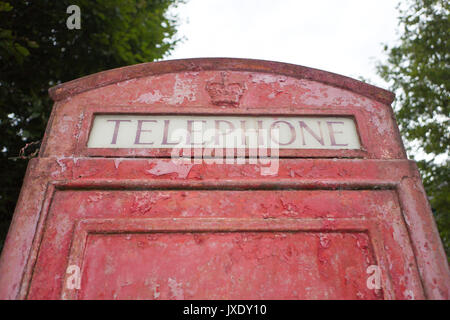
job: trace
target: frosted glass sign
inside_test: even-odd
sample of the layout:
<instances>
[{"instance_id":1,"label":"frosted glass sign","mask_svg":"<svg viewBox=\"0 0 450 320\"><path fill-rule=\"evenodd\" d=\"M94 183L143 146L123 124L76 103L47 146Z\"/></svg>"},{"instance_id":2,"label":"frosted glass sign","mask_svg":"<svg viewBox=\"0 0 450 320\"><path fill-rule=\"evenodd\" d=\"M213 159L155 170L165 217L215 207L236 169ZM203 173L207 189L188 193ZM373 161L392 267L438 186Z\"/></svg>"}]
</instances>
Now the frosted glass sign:
<instances>
[{"instance_id":1,"label":"frosted glass sign","mask_svg":"<svg viewBox=\"0 0 450 320\"><path fill-rule=\"evenodd\" d=\"M250 148L264 146L268 147L276 145L281 149L360 149L360 143L354 120L349 117L325 117L287 116L283 117L273 116L219 116L171 115L95 115L88 142L88 148L174 148L191 147L214 148Z\"/></svg>"}]
</instances>

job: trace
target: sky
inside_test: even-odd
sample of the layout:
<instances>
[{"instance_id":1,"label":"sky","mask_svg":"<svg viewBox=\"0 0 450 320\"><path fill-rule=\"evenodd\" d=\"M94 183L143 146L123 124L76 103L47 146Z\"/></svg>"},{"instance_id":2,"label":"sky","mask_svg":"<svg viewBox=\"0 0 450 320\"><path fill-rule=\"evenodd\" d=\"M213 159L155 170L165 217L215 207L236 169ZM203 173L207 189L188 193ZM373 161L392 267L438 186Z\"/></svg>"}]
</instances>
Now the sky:
<instances>
[{"instance_id":1,"label":"sky","mask_svg":"<svg viewBox=\"0 0 450 320\"><path fill-rule=\"evenodd\" d=\"M397 0L189 0L170 11L179 17L178 36L184 39L166 59L176 59L202 57L229 57L261 59L291 63L324 70L356 78L364 77L373 84L385 88L389 87L375 72L375 63L386 58L383 52L383 43L394 44L397 38Z\"/></svg>"}]
</instances>

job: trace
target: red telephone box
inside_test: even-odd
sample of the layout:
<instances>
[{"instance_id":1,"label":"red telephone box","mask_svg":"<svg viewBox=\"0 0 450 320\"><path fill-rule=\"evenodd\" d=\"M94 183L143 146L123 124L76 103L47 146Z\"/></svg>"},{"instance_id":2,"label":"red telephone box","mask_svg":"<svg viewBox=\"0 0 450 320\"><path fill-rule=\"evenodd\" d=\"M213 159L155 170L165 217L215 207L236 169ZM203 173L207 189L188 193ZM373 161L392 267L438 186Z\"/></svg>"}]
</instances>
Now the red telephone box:
<instances>
[{"instance_id":1,"label":"red telephone box","mask_svg":"<svg viewBox=\"0 0 450 320\"><path fill-rule=\"evenodd\" d=\"M99 73L50 88L50 94L55 102L38 158L31 159L0 262L0 298L5 299L449 299L449 268L415 163L407 159L390 105L394 97L390 92L343 76L299 66L267 61L216 58L166 61L136 65ZM242 145L228 148L221 142L239 131ZM277 148L261 154L262 145L277 142ZM247 141L247 132L256 133L256 145ZM181 140L184 144L178 158L173 156ZM196 146L192 153L182 151ZM207 140L203 134L208 131L211 135Z\"/></svg>"}]
</instances>

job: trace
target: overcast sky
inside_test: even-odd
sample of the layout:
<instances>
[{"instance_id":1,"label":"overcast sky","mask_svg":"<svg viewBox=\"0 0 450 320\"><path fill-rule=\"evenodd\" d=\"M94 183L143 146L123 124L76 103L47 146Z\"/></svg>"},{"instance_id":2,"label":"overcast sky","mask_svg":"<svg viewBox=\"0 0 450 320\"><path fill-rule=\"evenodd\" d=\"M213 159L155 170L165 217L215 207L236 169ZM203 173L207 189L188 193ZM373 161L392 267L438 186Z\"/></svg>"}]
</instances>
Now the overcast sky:
<instances>
[{"instance_id":1,"label":"overcast sky","mask_svg":"<svg viewBox=\"0 0 450 320\"><path fill-rule=\"evenodd\" d=\"M200 57L231 57L261 59L286 62L321 69L356 78L363 76L379 86L386 88L387 84L375 74L375 62L384 58L382 50L382 43L393 44L397 38L397 0L189 0L173 11L180 18L179 35L185 38L167 59L174 59Z\"/></svg>"}]
</instances>

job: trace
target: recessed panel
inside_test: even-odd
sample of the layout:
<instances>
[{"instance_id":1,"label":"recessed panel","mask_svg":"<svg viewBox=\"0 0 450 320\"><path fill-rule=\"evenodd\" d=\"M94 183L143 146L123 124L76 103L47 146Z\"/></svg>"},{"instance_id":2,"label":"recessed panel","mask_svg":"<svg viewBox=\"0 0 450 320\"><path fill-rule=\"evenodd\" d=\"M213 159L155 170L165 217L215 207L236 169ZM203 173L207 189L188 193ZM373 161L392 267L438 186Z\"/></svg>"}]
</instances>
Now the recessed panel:
<instances>
[{"instance_id":1,"label":"recessed panel","mask_svg":"<svg viewBox=\"0 0 450 320\"><path fill-rule=\"evenodd\" d=\"M381 291L371 290L366 286L367 278L366 268L375 263L367 234L363 233L341 232L322 233L310 232L230 232L226 233L159 233L137 234L90 234L87 240L83 263L81 289L77 298L86 299L381 299Z\"/></svg>"}]
</instances>

